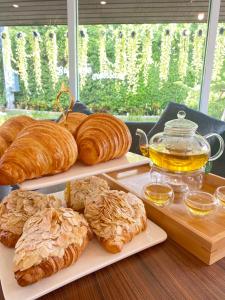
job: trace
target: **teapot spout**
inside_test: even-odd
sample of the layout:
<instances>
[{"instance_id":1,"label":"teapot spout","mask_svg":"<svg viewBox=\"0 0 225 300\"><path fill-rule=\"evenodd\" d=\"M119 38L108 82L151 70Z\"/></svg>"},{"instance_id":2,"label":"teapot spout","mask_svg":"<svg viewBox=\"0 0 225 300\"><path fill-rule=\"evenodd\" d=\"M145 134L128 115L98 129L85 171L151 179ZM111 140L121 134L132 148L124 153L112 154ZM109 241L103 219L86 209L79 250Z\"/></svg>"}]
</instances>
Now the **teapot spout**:
<instances>
[{"instance_id":1,"label":"teapot spout","mask_svg":"<svg viewBox=\"0 0 225 300\"><path fill-rule=\"evenodd\" d=\"M136 135L139 136L139 148L142 154L143 155L148 157L149 156L148 153L148 141L146 133L142 130L141 129L137 129L136 131Z\"/></svg>"},{"instance_id":2,"label":"teapot spout","mask_svg":"<svg viewBox=\"0 0 225 300\"><path fill-rule=\"evenodd\" d=\"M140 147L142 145L148 145L148 141L146 133L142 130L141 129L137 129L136 131L136 135L139 136L139 143Z\"/></svg>"}]
</instances>

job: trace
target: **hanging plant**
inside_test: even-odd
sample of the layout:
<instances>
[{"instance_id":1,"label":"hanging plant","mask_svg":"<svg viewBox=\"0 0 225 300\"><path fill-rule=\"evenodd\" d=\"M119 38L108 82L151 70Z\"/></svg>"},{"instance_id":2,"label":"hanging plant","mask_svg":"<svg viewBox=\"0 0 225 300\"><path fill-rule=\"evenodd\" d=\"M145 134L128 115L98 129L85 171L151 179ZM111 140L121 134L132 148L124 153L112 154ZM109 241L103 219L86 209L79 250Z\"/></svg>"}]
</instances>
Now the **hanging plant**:
<instances>
[{"instance_id":1,"label":"hanging plant","mask_svg":"<svg viewBox=\"0 0 225 300\"><path fill-rule=\"evenodd\" d=\"M167 81L168 79L170 62L171 54L172 47L173 33L172 27L167 28L162 34L161 41L161 48L160 65L159 69L160 75L160 79L163 81Z\"/></svg>"},{"instance_id":2,"label":"hanging plant","mask_svg":"<svg viewBox=\"0 0 225 300\"><path fill-rule=\"evenodd\" d=\"M68 70L69 64L69 52L68 37L68 31L65 35L65 41L64 54L65 64L65 68L67 68Z\"/></svg>"},{"instance_id":3,"label":"hanging plant","mask_svg":"<svg viewBox=\"0 0 225 300\"><path fill-rule=\"evenodd\" d=\"M127 74L128 90L133 93L136 94L137 90L138 80L138 75L139 71L137 67L137 58L138 44L138 40L137 35L135 31L132 31L128 39L127 50L127 59L128 63L127 70Z\"/></svg>"},{"instance_id":4,"label":"hanging plant","mask_svg":"<svg viewBox=\"0 0 225 300\"><path fill-rule=\"evenodd\" d=\"M144 31L145 35L143 40L142 53L142 59L141 64L143 71L144 85L147 86L148 80L149 68L152 63L153 63L152 54L152 50L153 32L152 27L148 26L145 32Z\"/></svg>"},{"instance_id":5,"label":"hanging plant","mask_svg":"<svg viewBox=\"0 0 225 300\"><path fill-rule=\"evenodd\" d=\"M125 31L116 31L116 36L115 43L116 47L115 48L115 58L114 71L117 76L122 75L126 75L126 66L127 62L126 47L126 36Z\"/></svg>"},{"instance_id":6,"label":"hanging plant","mask_svg":"<svg viewBox=\"0 0 225 300\"><path fill-rule=\"evenodd\" d=\"M182 31L180 35L179 51L178 66L178 74L183 82L187 74L188 63L189 47L189 36L190 36L189 32L188 27Z\"/></svg>"},{"instance_id":7,"label":"hanging plant","mask_svg":"<svg viewBox=\"0 0 225 300\"><path fill-rule=\"evenodd\" d=\"M79 68L80 82L80 86L81 90L82 90L86 82L88 71L88 58L87 54L88 50L88 36L87 31L83 26L81 30L80 30L79 49Z\"/></svg>"},{"instance_id":8,"label":"hanging plant","mask_svg":"<svg viewBox=\"0 0 225 300\"><path fill-rule=\"evenodd\" d=\"M126 38L125 29L124 31L120 31L116 30L115 33L115 46L116 44L115 51L114 75L115 74L117 80L115 82L115 87L117 92L119 92L121 81L125 79L126 75L127 67L126 69L127 63L126 44Z\"/></svg>"},{"instance_id":9,"label":"hanging plant","mask_svg":"<svg viewBox=\"0 0 225 300\"><path fill-rule=\"evenodd\" d=\"M16 40L17 46L16 50L17 56L17 65L20 77L22 81L27 94L29 94L28 78L27 67L27 63L26 44L26 37L24 33L21 32L17 34L17 38Z\"/></svg>"},{"instance_id":10,"label":"hanging plant","mask_svg":"<svg viewBox=\"0 0 225 300\"><path fill-rule=\"evenodd\" d=\"M219 30L217 37L215 55L214 61L213 78L211 79L215 80L218 80L220 77L221 71L223 66L225 53L225 28L221 27Z\"/></svg>"},{"instance_id":11,"label":"hanging plant","mask_svg":"<svg viewBox=\"0 0 225 300\"><path fill-rule=\"evenodd\" d=\"M34 71L36 84L37 89L37 93L40 94L42 91L42 77L41 62L40 45L40 35L38 32L34 31L33 34L33 39L32 43L33 51Z\"/></svg>"},{"instance_id":12,"label":"hanging plant","mask_svg":"<svg viewBox=\"0 0 225 300\"><path fill-rule=\"evenodd\" d=\"M110 73L110 63L107 57L106 50L106 33L105 29L101 29L100 31L99 40L99 57L100 69L100 73L106 73L106 74Z\"/></svg>"},{"instance_id":13,"label":"hanging plant","mask_svg":"<svg viewBox=\"0 0 225 300\"><path fill-rule=\"evenodd\" d=\"M46 32L46 48L48 60L49 69L53 85L54 90L56 86L56 85L58 81L57 62L57 58L58 54L56 38L56 33L53 31L51 30Z\"/></svg>"},{"instance_id":14,"label":"hanging plant","mask_svg":"<svg viewBox=\"0 0 225 300\"><path fill-rule=\"evenodd\" d=\"M201 76L202 69L203 65L204 44L205 40L204 33L203 29L199 29L194 32L193 46L193 53L192 62L195 73L196 84L199 83Z\"/></svg>"}]
</instances>

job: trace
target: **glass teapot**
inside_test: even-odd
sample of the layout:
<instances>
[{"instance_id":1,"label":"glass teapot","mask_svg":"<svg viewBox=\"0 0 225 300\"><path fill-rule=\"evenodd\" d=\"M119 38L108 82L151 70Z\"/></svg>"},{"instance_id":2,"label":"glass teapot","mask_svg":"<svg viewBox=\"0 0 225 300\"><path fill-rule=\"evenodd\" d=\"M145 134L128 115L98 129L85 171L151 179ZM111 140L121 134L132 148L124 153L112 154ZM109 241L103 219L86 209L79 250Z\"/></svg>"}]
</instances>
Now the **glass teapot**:
<instances>
[{"instance_id":1,"label":"glass teapot","mask_svg":"<svg viewBox=\"0 0 225 300\"><path fill-rule=\"evenodd\" d=\"M164 169L175 172L188 172L197 170L201 168L209 161L213 161L220 157L224 149L224 142L221 136L215 133L208 134L204 136L199 135L196 131L198 127L198 125L192 121L185 119L186 115L185 111L179 111L177 115L178 119L171 120L165 123L164 131L156 134L148 141L147 137L144 131L138 128L135 134L139 136L139 144L142 155L150 157L151 161L157 166ZM218 151L215 155L211 156L210 144L208 143L207 138L216 137L219 141L220 146Z\"/></svg>"}]
</instances>

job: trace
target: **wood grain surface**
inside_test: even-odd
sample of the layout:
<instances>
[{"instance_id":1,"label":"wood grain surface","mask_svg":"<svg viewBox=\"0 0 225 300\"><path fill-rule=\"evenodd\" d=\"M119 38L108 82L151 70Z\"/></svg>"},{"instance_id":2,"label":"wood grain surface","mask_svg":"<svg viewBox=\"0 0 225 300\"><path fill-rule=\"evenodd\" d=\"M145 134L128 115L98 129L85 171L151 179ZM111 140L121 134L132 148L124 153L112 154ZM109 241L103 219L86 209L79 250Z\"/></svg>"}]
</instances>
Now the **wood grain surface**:
<instances>
[{"instance_id":1,"label":"wood grain surface","mask_svg":"<svg viewBox=\"0 0 225 300\"><path fill-rule=\"evenodd\" d=\"M77 299L82 300L93 300L97 299L108 300L123 300L130 299L128 300L139 299L137 300L155 299L159 300L163 299L182 299L203 300L225 299L225 258L211 266L207 266L186 251L173 241L169 239L167 241L101 270L85 277L77 281L55 291L41 298L43 300L73 300ZM0 300L4 299L1 288L0 290Z\"/></svg>"},{"instance_id":2,"label":"wood grain surface","mask_svg":"<svg viewBox=\"0 0 225 300\"><path fill-rule=\"evenodd\" d=\"M107 174L111 180L114 180L116 185L116 189L126 188L144 200L146 209L147 215L153 222L157 224L167 232L168 236L187 250L205 263L211 265L225 256L225 211L223 208L219 208L216 213L206 218L194 218L188 213L186 208L182 199L178 199L183 194L178 194L178 198L175 192L175 201L171 205L161 208L154 205L143 197L143 189L144 185L149 183L149 173L150 169L148 165L145 165ZM225 186L225 178L223 178L213 174L204 175L202 190L213 194L218 186Z\"/></svg>"}]
</instances>

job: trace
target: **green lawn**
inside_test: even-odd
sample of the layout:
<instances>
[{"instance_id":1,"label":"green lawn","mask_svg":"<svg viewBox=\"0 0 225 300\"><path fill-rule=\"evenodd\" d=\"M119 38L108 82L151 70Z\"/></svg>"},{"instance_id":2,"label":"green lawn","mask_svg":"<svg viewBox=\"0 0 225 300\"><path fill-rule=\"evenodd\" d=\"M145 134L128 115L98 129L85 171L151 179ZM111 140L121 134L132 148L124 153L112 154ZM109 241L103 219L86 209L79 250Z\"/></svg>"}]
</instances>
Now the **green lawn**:
<instances>
[{"instance_id":1,"label":"green lawn","mask_svg":"<svg viewBox=\"0 0 225 300\"><path fill-rule=\"evenodd\" d=\"M56 119L59 117L60 113L58 112L38 111L34 111L22 110L17 109L15 110L6 110L5 112L1 112L0 110L0 125L5 121L11 117L19 115L27 115L32 117L35 119ZM151 122L155 122L157 121L159 117L155 116L139 116L130 115L126 116L116 116L119 118L123 120L124 121L130 121Z\"/></svg>"},{"instance_id":2,"label":"green lawn","mask_svg":"<svg viewBox=\"0 0 225 300\"><path fill-rule=\"evenodd\" d=\"M157 122L159 118L159 116L134 116L136 115L121 116L117 115L117 117L124 121L128 121L145 122Z\"/></svg>"},{"instance_id":3,"label":"green lawn","mask_svg":"<svg viewBox=\"0 0 225 300\"><path fill-rule=\"evenodd\" d=\"M56 119L61 114L58 112L54 112L40 111L36 111L18 110L8 110L4 112L0 112L0 124L1 124L5 121L11 117L19 115L25 115L33 117L35 119Z\"/></svg>"}]
</instances>

